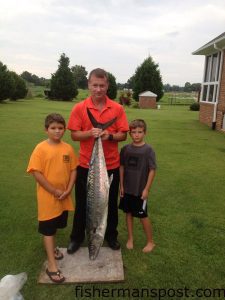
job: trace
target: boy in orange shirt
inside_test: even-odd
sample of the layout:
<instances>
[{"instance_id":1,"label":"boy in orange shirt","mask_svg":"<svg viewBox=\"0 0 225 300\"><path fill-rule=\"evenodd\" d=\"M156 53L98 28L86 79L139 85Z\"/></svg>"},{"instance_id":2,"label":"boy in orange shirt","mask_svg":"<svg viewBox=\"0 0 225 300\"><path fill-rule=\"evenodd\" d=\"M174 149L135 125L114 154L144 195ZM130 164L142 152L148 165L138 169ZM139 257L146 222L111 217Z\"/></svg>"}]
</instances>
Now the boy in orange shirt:
<instances>
[{"instance_id":1,"label":"boy in orange shirt","mask_svg":"<svg viewBox=\"0 0 225 300\"><path fill-rule=\"evenodd\" d=\"M74 210L72 199L70 194L76 178L76 169L78 162L73 149L70 145L62 141L61 141L66 129L66 124L64 118L58 114L54 113L47 116L45 120L45 130L49 139L43 141L36 146L31 156L27 170L27 172L32 173L37 183L38 216L39 224L38 231L42 234L47 255L48 265L46 272L50 279L56 283L62 283L65 279L60 270L58 270L56 260L62 259L63 255L58 248L55 248L55 241L54 236L58 228L65 228L67 224L68 212Z\"/></svg>"}]
</instances>

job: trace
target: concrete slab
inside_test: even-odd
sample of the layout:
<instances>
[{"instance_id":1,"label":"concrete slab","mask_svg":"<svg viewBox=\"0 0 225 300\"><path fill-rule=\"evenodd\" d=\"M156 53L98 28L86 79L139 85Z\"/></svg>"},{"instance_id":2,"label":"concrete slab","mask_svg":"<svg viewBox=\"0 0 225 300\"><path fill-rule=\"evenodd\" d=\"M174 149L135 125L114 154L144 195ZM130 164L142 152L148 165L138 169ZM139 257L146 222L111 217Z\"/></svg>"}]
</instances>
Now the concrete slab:
<instances>
[{"instance_id":1,"label":"concrete slab","mask_svg":"<svg viewBox=\"0 0 225 300\"><path fill-rule=\"evenodd\" d=\"M81 247L77 252L72 255L67 254L66 248L60 248L60 250L64 255L64 259L57 261L59 269L61 270L66 279L64 283L66 284L71 283L85 283L118 282L124 281L124 274L123 263L122 259L121 250L113 250L108 247L101 247L98 257L93 261L89 260L88 247ZM47 265L47 261L45 261L42 268L38 281L38 283L50 284L54 284L49 278L45 271Z\"/></svg>"}]
</instances>

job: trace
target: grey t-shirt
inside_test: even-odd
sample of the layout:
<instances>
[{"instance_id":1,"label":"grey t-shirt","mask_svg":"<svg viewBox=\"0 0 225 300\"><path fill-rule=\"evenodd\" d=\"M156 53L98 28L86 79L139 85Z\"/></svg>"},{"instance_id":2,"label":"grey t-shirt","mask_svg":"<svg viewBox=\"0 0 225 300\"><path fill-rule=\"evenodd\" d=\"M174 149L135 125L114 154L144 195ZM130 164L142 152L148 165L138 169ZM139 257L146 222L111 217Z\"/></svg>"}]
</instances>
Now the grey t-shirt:
<instances>
[{"instance_id":1,"label":"grey t-shirt","mask_svg":"<svg viewBox=\"0 0 225 300\"><path fill-rule=\"evenodd\" d=\"M137 196L141 196L143 190L147 182L149 171L152 169L156 169L156 162L155 153L151 146L145 143L143 146L136 146L129 144L124 146L121 150L120 155L120 164L124 166L124 191L125 193Z\"/></svg>"}]
</instances>

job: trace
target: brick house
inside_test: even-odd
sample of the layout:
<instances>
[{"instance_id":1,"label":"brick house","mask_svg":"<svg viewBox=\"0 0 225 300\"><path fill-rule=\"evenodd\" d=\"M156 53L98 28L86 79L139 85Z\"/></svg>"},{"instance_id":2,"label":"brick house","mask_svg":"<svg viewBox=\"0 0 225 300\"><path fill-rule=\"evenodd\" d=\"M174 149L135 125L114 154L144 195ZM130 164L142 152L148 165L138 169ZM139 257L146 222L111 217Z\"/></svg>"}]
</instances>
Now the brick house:
<instances>
[{"instance_id":1,"label":"brick house","mask_svg":"<svg viewBox=\"0 0 225 300\"><path fill-rule=\"evenodd\" d=\"M150 91L146 91L139 94L139 107L142 108L151 108L155 109L157 108L156 101L157 95Z\"/></svg>"},{"instance_id":2,"label":"brick house","mask_svg":"<svg viewBox=\"0 0 225 300\"><path fill-rule=\"evenodd\" d=\"M220 35L198 49L191 54L196 55L205 55L205 61L203 77L200 99L200 107L199 118L200 122L204 123L213 128L211 129L225 130L225 57L224 59L225 51L225 32Z\"/></svg>"}]
</instances>

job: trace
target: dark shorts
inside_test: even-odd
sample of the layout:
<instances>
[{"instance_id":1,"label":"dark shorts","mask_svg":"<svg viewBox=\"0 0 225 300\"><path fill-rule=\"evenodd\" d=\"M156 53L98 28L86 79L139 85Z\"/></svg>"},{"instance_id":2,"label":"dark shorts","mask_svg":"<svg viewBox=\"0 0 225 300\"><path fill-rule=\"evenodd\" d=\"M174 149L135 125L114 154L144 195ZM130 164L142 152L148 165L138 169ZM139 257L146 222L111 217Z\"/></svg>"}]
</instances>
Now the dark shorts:
<instances>
[{"instance_id":1,"label":"dark shorts","mask_svg":"<svg viewBox=\"0 0 225 300\"><path fill-rule=\"evenodd\" d=\"M56 231L60 228L64 228L67 226L68 212L69 211L64 211L61 215L55 218L49 220L43 221L39 221L38 232L46 236L51 236L55 235Z\"/></svg>"},{"instance_id":2,"label":"dark shorts","mask_svg":"<svg viewBox=\"0 0 225 300\"><path fill-rule=\"evenodd\" d=\"M126 194L121 198L120 199L119 209L123 210L126 213L131 213L133 217L142 218L144 218L148 216L147 213L147 200L142 200L140 196L137 196Z\"/></svg>"}]
</instances>

